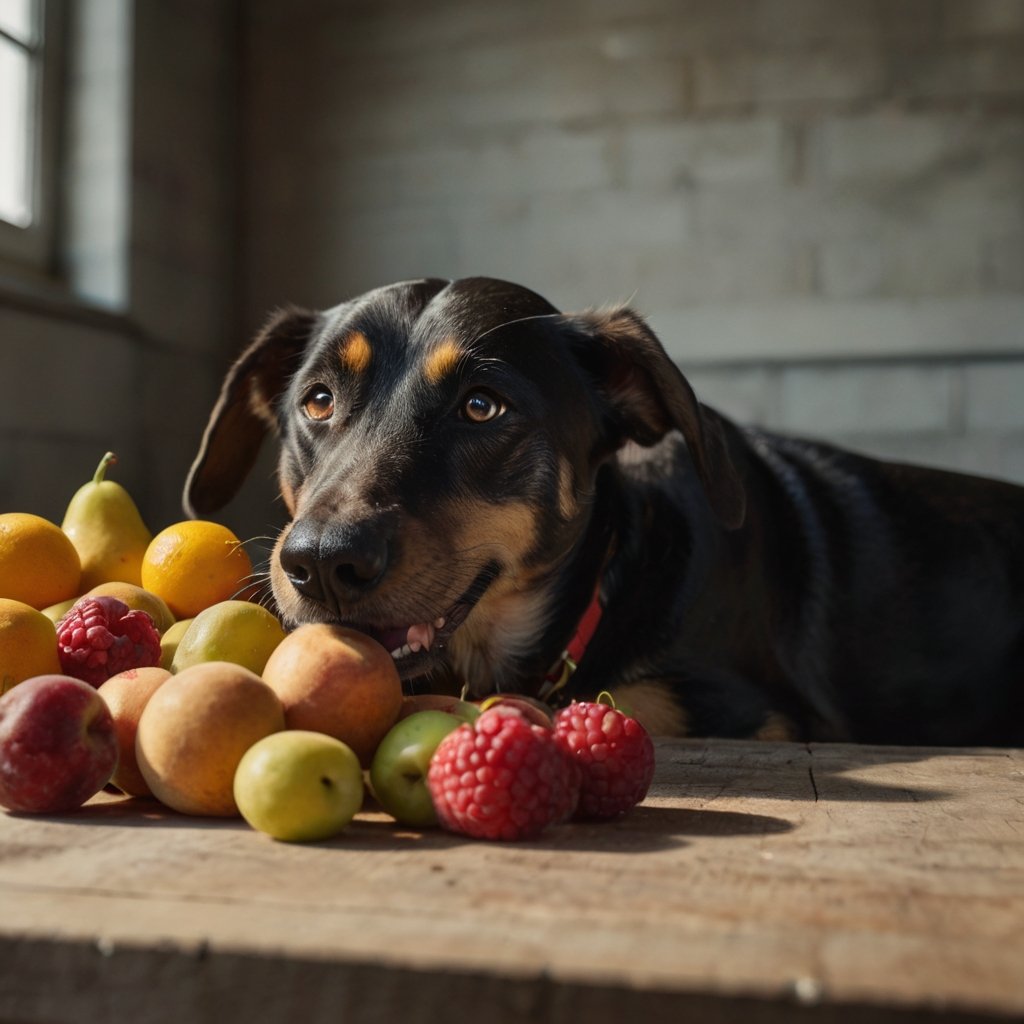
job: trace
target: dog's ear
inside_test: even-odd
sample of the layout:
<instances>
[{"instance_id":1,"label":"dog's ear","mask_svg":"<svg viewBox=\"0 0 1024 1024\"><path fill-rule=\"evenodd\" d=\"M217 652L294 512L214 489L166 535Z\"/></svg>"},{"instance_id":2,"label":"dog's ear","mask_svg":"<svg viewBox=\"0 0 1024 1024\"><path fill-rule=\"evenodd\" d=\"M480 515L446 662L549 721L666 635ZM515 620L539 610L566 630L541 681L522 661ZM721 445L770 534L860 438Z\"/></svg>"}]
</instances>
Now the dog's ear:
<instances>
[{"instance_id":1,"label":"dog's ear","mask_svg":"<svg viewBox=\"0 0 1024 1024\"><path fill-rule=\"evenodd\" d=\"M276 402L297 368L318 320L317 312L287 307L275 313L227 373L184 488L183 506L187 516L196 517L219 510L237 493L256 460L265 435L278 429Z\"/></svg>"},{"instance_id":2,"label":"dog's ear","mask_svg":"<svg viewBox=\"0 0 1024 1024\"><path fill-rule=\"evenodd\" d=\"M610 413L614 442L618 447L630 439L643 446L652 446L674 428L682 433L710 504L720 521L729 529L739 528L745 517L745 493L729 455L725 430L719 416L698 401L691 387L644 319L627 307L567 316L576 356L587 373L596 382Z\"/></svg>"}]
</instances>

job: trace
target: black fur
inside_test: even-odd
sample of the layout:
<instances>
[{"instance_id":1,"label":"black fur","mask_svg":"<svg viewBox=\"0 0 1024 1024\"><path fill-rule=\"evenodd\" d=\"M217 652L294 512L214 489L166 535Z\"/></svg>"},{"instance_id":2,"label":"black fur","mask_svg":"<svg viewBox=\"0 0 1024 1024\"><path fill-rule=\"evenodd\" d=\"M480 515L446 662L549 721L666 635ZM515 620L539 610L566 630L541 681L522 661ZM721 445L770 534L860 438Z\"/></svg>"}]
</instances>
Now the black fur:
<instances>
[{"instance_id":1,"label":"black fur","mask_svg":"<svg viewBox=\"0 0 1024 1024\"><path fill-rule=\"evenodd\" d=\"M490 279L406 282L366 294L324 313L288 310L276 316L229 373L186 488L186 510L206 515L225 503L249 470L264 430L280 435L280 486L294 520L283 532L271 563L275 598L287 625L319 620L357 626L392 647L432 625L430 650L406 654L396 662L411 688L467 687L475 697L494 689L538 693L599 583L604 615L577 671L553 701L618 689L653 730L728 736L777 735L778 722L792 738L927 744L1018 744L1024 741L1024 489L986 479L883 462L828 446L738 427L701 404L645 323L629 309L567 316L527 289Z\"/></svg>"}]
</instances>

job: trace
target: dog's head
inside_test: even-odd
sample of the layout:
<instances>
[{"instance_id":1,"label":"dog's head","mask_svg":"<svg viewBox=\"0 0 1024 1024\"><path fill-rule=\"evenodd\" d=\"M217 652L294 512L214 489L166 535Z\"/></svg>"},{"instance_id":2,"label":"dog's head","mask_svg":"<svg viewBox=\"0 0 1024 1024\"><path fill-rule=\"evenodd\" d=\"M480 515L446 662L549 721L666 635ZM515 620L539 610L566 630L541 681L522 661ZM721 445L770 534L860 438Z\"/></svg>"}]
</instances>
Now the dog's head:
<instances>
[{"instance_id":1,"label":"dog's head","mask_svg":"<svg viewBox=\"0 0 1024 1024\"><path fill-rule=\"evenodd\" d=\"M598 468L627 441L651 446L673 428L683 432L712 509L730 527L741 520L743 499L716 420L703 408L644 322L629 310L565 316L534 292L503 282L481 278L455 281L425 280L384 287L324 312L285 310L274 317L229 372L186 486L184 504L189 515L207 515L224 505L240 487L269 429L280 438L279 483L291 520L275 544L270 571L275 600L285 623L332 622L352 625L375 637L391 651L405 679L453 662L471 689L484 691L503 685L503 666L529 651L547 622L554 577L570 558L587 526Z\"/></svg>"}]
</instances>

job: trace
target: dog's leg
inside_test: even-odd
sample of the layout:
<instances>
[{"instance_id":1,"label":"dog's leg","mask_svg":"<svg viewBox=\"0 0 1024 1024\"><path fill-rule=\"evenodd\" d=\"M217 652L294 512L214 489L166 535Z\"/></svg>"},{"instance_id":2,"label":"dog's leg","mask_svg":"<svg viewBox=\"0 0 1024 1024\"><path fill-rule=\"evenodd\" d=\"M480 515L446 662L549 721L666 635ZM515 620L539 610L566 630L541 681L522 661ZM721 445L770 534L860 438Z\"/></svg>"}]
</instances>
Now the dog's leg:
<instances>
[{"instance_id":1,"label":"dog's leg","mask_svg":"<svg viewBox=\"0 0 1024 1024\"><path fill-rule=\"evenodd\" d=\"M797 722L798 715L772 707L763 689L733 674L715 673L714 678L660 679L642 679L613 686L609 691L618 707L642 723L652 735L677 737L714 735L740 739L750 738L774 741L795 741L804 738L804 731Z\"/></svg>"}]
</instances>

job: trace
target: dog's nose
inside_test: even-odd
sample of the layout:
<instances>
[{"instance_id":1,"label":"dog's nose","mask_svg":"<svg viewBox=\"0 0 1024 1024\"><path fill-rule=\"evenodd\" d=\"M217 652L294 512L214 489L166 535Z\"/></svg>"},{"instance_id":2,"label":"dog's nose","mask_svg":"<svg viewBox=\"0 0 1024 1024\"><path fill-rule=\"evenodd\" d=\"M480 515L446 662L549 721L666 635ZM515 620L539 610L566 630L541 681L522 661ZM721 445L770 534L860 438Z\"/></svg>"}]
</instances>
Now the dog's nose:
<instances>
[{"instance_id":1,"label":"dog's nose","mask_svg":"<svg viewBox=\"0 0 1024 1024\"><path fill-rule=\"evenodd\" d=\"M354 600L377 584L387 569L390 549L390 531L377 523L322 523L311 520L300 520L294 524L280 549L279 558L281 566L294 588L304 596L323 604L336 606Z\"/></svg>"}]
</instances>

